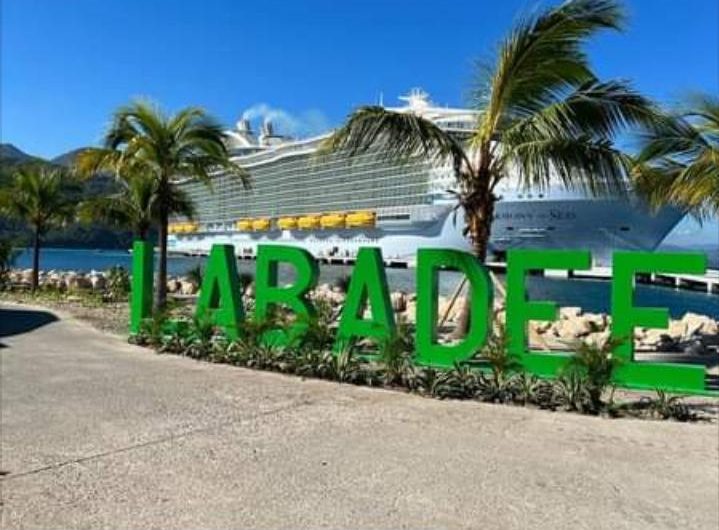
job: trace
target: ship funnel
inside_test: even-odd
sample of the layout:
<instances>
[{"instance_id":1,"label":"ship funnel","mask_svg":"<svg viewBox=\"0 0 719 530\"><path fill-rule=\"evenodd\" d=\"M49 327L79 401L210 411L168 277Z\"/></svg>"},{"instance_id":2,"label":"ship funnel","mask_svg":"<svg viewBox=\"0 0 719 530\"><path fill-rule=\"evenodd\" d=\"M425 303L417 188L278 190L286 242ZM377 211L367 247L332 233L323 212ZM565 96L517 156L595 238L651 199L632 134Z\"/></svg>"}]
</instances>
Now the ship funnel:
<instances>
[{"instance_id":1,"label":"ship funnel","mask_svg":"<svg viewBox=\"0 0 719 530\"><path fill-rule=\"evenodd\" d=\"M262 135L266 137L269 137L274 136L274 128L272 123L270 119L265 119L262 125Z\"/></svg>"},{"instance_id":2,"label":"ship funnel","mask_svg":"<svg viewBox=\"0 0 719 530\"><path fill-rule=\"evenodd\" d=\"M243 118L237 122L237 128L239 132L244 133L251 133L251 125L249 120L245 118Z\"/></svg>"}]
</instances>

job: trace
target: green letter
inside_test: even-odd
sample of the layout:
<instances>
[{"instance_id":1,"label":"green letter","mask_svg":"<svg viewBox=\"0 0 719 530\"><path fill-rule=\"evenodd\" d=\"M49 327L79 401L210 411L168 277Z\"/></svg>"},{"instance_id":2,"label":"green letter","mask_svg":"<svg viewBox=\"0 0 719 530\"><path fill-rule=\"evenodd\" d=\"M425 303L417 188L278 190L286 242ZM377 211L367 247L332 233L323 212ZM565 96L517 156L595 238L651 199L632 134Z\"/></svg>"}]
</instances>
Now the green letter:
<instances>
[{"instance_id":1,"label":"green letter","mask_svg":"<svg viewBox=\"0 0 719 530\"><path fill-rule=\"evenodd\" d=\"M151 317L152 303L153 273L153 248L152 244L146 241L137 240L133 242L132 265L132 273L130 319L130 333L134 335L140 332L142 320Z\"/></svg>"},{"instance_id":2,"label":"green letter","mask_svg":"<svg viewBox=\"0 0 719 530\"><path fill-rule=\"evenodd\" d=\"M591 265L591 255L589 251L535 250L510 250L508 254L507 285L507 330L509 337L509 349L512 354L518 357L524 369L531 373L541 376L555 376L559 368L566 363L568 356L527 351L526 336L526 323L531 320L555 320L558 312L557 304L550 302L529 302L526 293L525 279L527 271L550 269L573 270L589 269Z\"/></svg>"},{"instance_id":3,"label":"green letter","mask_svg":"<svg viewBox=\"0 0 719 530\"><path fill-rule=\"evenodd\" d=\"M419 249L417 257L417 302L416 337L417 359L418 363L442 367L452 366L455 361L469 360L483 345L491 328L491 318L493 291L490 278L484 266L471 254L455 250L433 249ZM452 345L441 345L436 342L438 299L438 273L440 269L445 269L461 271L467 277L470 287L471 318L470 327L463 341Z\"/></svg>"},{"instance_id":4,"label":"green letter","mask_svg":"<svg viewBox=\"0 0 719 530\"><path fill-rule=\"evenodd\" d=\"M243 318L243 311L233 245L212 245L196 308L196 318L202 318L209 313L215 324L223 328L228 338L234 340L239 336L239 326Z\"/></svg>"},{"instance_id":5,"label":"green letter","mask_svg":"<svg viewBox=\"0 0 719 530\"><path fill-rule=\"evenodd\" d=\"M684 253L616 252L613 257L612 301L612 337L623 342L614 349L615 356L622 362L615 372L614 381L621 385L645 388L660 388L667 391L685 391L693 392L705 390L705 371L704 367L659 363L634 363L633 339L634 329L637 326L656 328L667 328L669 317L668 309L662 308L643 308L633 306L634 278L635 273L650 273L655 272L705 274L707 261L705 255L697 253Z\"/></svg>"},{"instance_id":6,"label":"green letter","mask_svg":"<svg viewBox=\"0 0 719 530\"><path fill-rule=\"evenodd\" d=\"M277 344L287 344L292 339L301 335L307 327L306 320L314 316L314 308L307 299L307 293L316 286L319 274L317 263L310 253L302 248L278 245L259 245L258 249L256 275L256 296L255 319L260 322L266 319L271 305L283 305L292 309L299 318L286 332L280 331L268 335L268 339ZM280 262L288 263L294 267L296 275L295 283L284 287L278 287L278 266Z\"/></svg>"},{"instance_id":7,"label":"green letter","mask_svg":"<svg viewBox=\"0 0 719 530\"><path fill-rule=\"evenodd\" d=\"M387 339L395 334L395 321L390 301L383 261L380 249L367 247L359 250L353 271L339 326L336 346L337 350L348 345L354 337L370 337L380 340ZM362 317L368 302L371 312L371 319L364 320Z\"/></svg>"}]
</instances>

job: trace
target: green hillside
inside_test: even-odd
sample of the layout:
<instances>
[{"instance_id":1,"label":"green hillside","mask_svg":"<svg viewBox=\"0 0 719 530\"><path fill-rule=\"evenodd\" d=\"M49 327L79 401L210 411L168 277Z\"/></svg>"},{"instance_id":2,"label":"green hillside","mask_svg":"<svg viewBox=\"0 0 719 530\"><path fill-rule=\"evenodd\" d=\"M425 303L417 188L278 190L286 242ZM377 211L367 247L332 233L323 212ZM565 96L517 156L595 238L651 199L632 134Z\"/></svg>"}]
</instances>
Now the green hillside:
<instances>
[{"instance_id":1,"label":"green hillside","mask_svg":"<svg viewBox=\"0 0 719 530\"><path fill-rule=\"evenodd\" d=\"M86 225L75 223L62 230L55 230L48 233L43 244L50 247L97 248L109 249L116 248L128 249L132 241L131 234L97 223ZM71 167L75 156L83 149L76 149L54 158L50 161L28 154L11 144L3 143L0 147L0 187L7 186L17 168L29 165L53 167ZM83 183L77 198L78 202L87 198L106 195L114 192L115 185L111 175L98 175ZM11 238L19 245L29 244L29 232L25 226L0 216L0 238Z\"/></svg>"}]
</instances>

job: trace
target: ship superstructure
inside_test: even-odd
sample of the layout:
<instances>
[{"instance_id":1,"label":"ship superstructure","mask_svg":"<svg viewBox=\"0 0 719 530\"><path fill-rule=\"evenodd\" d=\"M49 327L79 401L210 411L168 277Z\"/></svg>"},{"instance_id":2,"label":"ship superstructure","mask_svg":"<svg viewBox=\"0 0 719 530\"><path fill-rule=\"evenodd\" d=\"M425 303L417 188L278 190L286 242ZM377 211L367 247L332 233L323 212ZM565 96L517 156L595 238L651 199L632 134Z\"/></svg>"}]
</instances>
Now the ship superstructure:
<instances>
[{"instance_id":1,"label":"ship superstructure","mask_svg":"<svg viewBox=\"0 0 719 530\"><path fill-rule=\"evenodd\" d=\"M454 210L455 199L448 190L457 188L451 168L425 159L391 160L381 152L370 152L351 157L339 153L329 155L316 152L328 134L299 141L276 133L270 121L263 122L259 136L254 133L248 120L240 120L234 130L228 132L229 148L235 161L250 171L251 189L245 189L237 178L221 173L213 175L211 185L189 180L179 183L196 202L197 218L192 221L174 220L170 227L170 247L173 251L204 255L214 243L231 243L241 257L255 257L258 244L299 245L326 262L351 262L361 246L379 246L387 263L412 266L418 247L470 249L469 241L462 235L464 224L462 212ZM498 255L513 247L548 248L584 248L592 250L596 263L605 263L613 249L654 249L682 217L682 212L667 208L653 215L637 197L597 199L556 185L540 192L526 192L511 178L502 183L492 229L491 250ZM471 133L477 120L475 111L434 106L423 91L415 90L402 99L406 105L391 110L417 113L459 136Z\"/></svg>"}]
</instances>

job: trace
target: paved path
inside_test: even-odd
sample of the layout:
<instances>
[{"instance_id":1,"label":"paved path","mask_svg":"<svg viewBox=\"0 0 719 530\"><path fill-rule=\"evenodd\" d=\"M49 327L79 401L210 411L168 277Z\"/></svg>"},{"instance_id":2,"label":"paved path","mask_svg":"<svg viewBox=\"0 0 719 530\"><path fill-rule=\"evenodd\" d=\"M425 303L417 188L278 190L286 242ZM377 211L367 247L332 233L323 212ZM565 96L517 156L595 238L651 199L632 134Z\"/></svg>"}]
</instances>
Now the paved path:
<instances>
[{"instance_id":1,"label":"paved path","mask_svg":"<svg viewBox=\"0 0 719 530\"><path fill-rule=\"evenodd\" d=\"M40 312L24 312L0 306L0 357L2 361L2 437L3 501L2 528L568 528L654 529L663 528L716 529L719 525L719 432L716 425L602 419L467 402L441 402L398 393L313 381L154 354L95 331L81 323Z\"/></svg>"}]
</instances>

